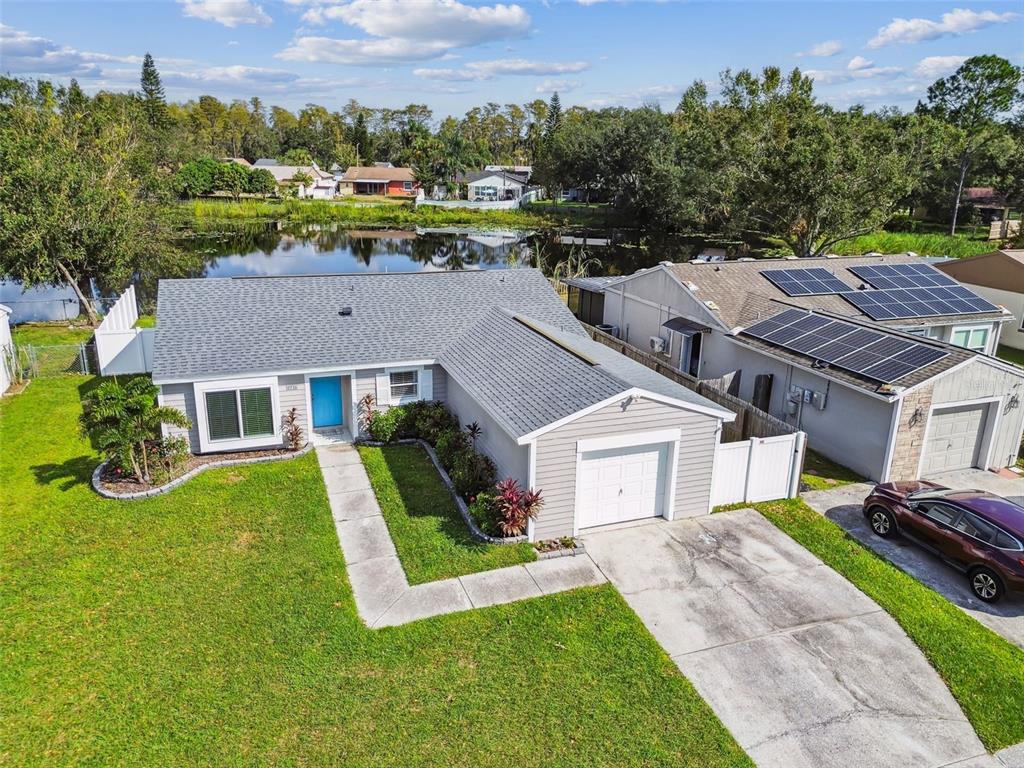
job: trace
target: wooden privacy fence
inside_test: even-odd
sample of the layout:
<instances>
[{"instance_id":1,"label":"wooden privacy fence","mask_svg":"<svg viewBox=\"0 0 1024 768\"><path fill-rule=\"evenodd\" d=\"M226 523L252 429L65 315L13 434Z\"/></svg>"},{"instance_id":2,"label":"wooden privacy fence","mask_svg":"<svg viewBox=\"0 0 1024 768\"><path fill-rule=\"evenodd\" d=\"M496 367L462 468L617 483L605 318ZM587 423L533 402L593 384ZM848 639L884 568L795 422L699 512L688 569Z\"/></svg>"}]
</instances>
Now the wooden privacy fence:
<instances>
[{"instance_id":1,"label":"wooden privacy fence","mask_svg":"<svg viewBox=\"0 0 1024 768\"><path fill-rule=\"evenodd\" d=\"M724 392L716 382L700 380L680 371L653 355L592 326L586 325L587 329L593 339L617 351L681 385L686 387L734 412L737 420L723 425L722 443L746 441L752 438L764 438L795 434L799 431L793 426L739 398Z\"/></svg>"}]
</instances>

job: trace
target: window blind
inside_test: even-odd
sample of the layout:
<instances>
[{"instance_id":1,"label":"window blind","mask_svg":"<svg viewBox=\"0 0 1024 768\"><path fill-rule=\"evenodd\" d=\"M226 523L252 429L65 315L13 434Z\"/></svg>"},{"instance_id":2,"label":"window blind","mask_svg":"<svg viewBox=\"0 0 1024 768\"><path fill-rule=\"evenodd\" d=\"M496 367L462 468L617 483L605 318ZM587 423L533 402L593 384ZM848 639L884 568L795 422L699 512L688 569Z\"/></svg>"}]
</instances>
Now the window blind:
<instances>
[{"instance_id":1,"label":"window blind","mask_svg":"<svg viewBox=\"0 0 1024 768\"><path fill-rule=\"evenodd\" d=\"M269 388L240 390L243 434L247 437L273 434L274 430L271 399L271 393Z\"/></svg>"},{"instance_id":2,"label":"window blind","mask_svg":"<svg viewBox=\"0 0 1024 768\"><path fill-rule=\"evenodd\" d=\"M205 396L209 436L211 441L236 438L240 437L236 396L235 391L224 391L222 392L207 392Z\"/></svg>"}]
</instances>

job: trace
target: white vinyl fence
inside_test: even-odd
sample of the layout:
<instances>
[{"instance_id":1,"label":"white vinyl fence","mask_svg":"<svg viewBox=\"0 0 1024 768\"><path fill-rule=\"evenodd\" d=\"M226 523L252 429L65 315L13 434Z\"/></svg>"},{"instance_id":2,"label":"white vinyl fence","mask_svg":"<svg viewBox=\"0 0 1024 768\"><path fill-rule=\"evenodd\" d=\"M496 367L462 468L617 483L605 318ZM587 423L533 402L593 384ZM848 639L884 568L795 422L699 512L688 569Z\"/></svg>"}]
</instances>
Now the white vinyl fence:
<instances>
[{"instance_id":1,"label":"white vinyl fence","mask_svg":"<svg viewBox=\"0 0 1024 768\"><path fill-rule=\"evenodd\" d=\"M152 370L152 359L154 328L134 328L139 316L134 286L130 286L111 308L95 333L96 351L101 375L144 373Z\"/></svg>"},{"instance_id":2,"label":"white vinyl fence","mask_svg":"<svg viewBox=\"0 0 1024 768\"><path fill-rule=\"evenodd\" d=\"M722 443L717 446L713 473L712 506L745 502L751 503L786 498L792 498L798 495L806 436L802 431L792 434L763 438L753 437L746 441Z\"/></svg>"}]
</instances>

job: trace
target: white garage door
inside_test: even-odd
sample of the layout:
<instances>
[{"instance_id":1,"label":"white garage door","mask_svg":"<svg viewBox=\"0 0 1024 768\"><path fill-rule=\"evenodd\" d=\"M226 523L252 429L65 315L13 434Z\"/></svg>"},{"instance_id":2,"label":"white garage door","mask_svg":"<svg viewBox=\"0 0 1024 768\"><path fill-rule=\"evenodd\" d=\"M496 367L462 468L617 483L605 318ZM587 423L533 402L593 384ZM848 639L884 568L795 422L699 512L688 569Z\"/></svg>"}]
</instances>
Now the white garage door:
<instances>
[{"instance_id":1,"label":"white garage door","mask_svg":"<svg viewBox=\"0 0 1024 768\"><path fill-rule=\"evenodd\" d=\"M578 512L578 527L583 528L663 515L669 448L667 443L584 452L581 457Z\"/></svg>"},{"instance_id":2,"label":"white garage door","mask_svg":"<svg viewBox=\"0 0 1024 768\"><path fill-rule=\"evenodd\" d=\"M979 463L979 455L983 442L987 416L987 404L982 404L937 410L932 413L921 474L928 475L944 471L976 467Z\"/></svg>"}]
</instances>

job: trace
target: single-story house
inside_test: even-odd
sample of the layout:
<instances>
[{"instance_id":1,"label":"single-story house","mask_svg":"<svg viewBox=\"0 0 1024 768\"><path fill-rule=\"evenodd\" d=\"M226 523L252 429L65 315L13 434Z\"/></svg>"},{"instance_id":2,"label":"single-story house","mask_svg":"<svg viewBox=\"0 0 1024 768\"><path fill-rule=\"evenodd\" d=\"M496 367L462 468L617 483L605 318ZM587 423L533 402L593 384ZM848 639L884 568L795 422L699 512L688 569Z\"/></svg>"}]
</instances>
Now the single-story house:
<instances>
[{"instance_id":1,"label":"single-story house","mask_svg":"<svg viewBox=\"0 0 1024 768\"><path fill-rule=\"evenodd\" d=\"M489 164L484 166L483 171L504 171L514 173L518 175L525 176L528 180L532 173L532 166L528 165L517 165Z\"/></svg>"},{"instance_id":2,"label":"single-story house","mask_svg":"<svg viewBox=\"0 0 1024 768\"><path fill-rule=\"evenodd\" d=\"M998 340L1000 344L1016 349L1024 350L1024 249L1004 249L964 259L950 260L937 265L938 269L976 292L993 303L1000 305L1013 314L1013 322L1007 324Z\"/></svg>"},{"instance_id":3,"label":"single-story house","mask_svg":"<svg viewBox=\"0 0 1024 768\"><path fill-rule=\"evenodd\" d=\"M580 321L589 325L597 326L604 323L604 287L620 278L612 276L596 276L594 277L581 277L567 278L560 280L567 288L567 303L571 311Z\"/></svg>"},{"instance_id":4,"label":"single-story house","mask_svg":"<svg viewBox=\"0 0 1024 768\"><path fill-rule=\"evenodd\" d=\"M811 448L873 480L905 479L968 467L997 468L1014 464L1024 426L1024 371L991 356L1003 326L1013 315L977 297L973 307L956 298L951 305L916 295L923 289L900 289L901 273L935 287L935 296L959 296L963 291L944 291L942 275L916 257L900 256L662 264L601 285L605 324L621 339L660 356L679 370L704 379L719 379L731 393L805 431ZM807 313L795 328L753 337L747 330L794 308ZM842 349L842 336L856 340L869 354L853 357L854 349ZM816 327L823 317L830 328L822 335ZM871 350L895 350L887 357L875 357ZM864 366L867 359L888 365ZM925 365L902 364L929 360Z\"/></svg>"},{"instance_id":5,"label":"single-story house","mask_svg":"<svg viewBox=\"0 0 1024 768\"><path fill-rule=\"evenodd\" d=\"M307 176L312 180L308 183L298 183L298 196L303 198L326 199L332 199L337 194L338 184L331 174L320 169L315 162L308 166L286 165L279 164L275 159L258 159L252 167L269 171L274 177L279 187L295 186L294 178L299 174Z\"/></svg>"},{"instance_id":6,"label":"single-story house","mask_svg":"<svg viewBox=\"0 0 1024 768\"><path fill-rule=\"evenodd\" d=\"M457 175L456 182L467 187L467 199L471 201L488 201L515 200L522 196L527 189L528 175L502 170L486 170L471 172Z\"/></svg>"},{"instance_id":7,"label":"single-story house","mask_svg":"<svg viewBox=\"0 0 1024 768\"><path fill-rule=\"evenodd\" d=\"M12 310L5 305L0 304L0 394L5 393L12 383L13 373L12 369L14 348L9 320Z\"/></svg>"},{"instance_id":8,"label":"single-story house","mask_svg":"<svg viewBox=\"0 0 1024 768\"><path fill-rule=\"evenodd\" d=\"M415 197L419 188L419 184L412 169L405 167L394 167L389 164L369 166L350 166L342 176L339 182L339 195L377 195L407 197Z\"/></svg>"},{"instance_id":9,"label":"single-story house","mask_svg":"<svg viewBox=\"0 0 1024 768\"><path fill-rule=\"evenodd\" d=\"M179 408L193 423L186 436L196 453L263 449L283 445L282 418L294 407L308 435L359 428L359 401L369 393L381 408L418 400L442 400L464 424L476 422L483 428L476 445L493 459L501 475L543 492L544 507L528 533L533 540L573 535L583 528L646 517L678 518L709 513L715 454L723 421L732 421L735 414L590 339L539 270L523 269L456 272L171 280L160 280L152 373L163 405Z\"/></svg>"}]
</instances>

